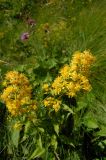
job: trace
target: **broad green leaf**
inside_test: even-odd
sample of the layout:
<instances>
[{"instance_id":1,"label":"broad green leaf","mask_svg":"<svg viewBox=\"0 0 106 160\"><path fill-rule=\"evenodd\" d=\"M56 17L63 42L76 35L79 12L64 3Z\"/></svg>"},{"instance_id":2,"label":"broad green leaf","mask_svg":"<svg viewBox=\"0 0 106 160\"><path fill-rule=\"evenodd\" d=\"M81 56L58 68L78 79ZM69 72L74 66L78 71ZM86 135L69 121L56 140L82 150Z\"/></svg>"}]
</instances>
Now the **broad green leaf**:
<instances>
[{"instance_id":1,"label":"broad green leaf","mask_svg":"<svg viewBox=\"0 0 106 160\"><path fill-rule=\"evenodd\" d=\"M81 101L77 103L78 107L77 106L76 111L79 111L83 109L87 106L87 103L82 101Z\"/></svg>"},{"instance_id":2,"label":"broad green leaf","mask_svg":"<svg viewBox=\"0 0 106 160\"><path fill-rule=\"evenodd\" d=\"M35 151L33 152L29 159L29 160L42 156L44 154L45 150L42 146L42 142L41 137L39 134L39 139L38 139Z\"/></svg>"},{"instance_id":3,"label":"broad green leaf","mask_svg":"<svg viewBox=\"0 0 106 160\"><path fill-rule=\"evenodd\" d=\"M95 120L91 119L87 119L84 123L89 129L94 129L99 127Z\"/></svg>"},{"instance_id":4,"label":"broad green leaf","mask_svg":"<svg viewBox=\"0 0 106 160\"><path fill-rule=\"evenodd\" d=\"M45 149L43 148L37 148L32 154L29 159L30 160L34 159L43 155L45 151Z\"/></svg>"},{"instance_id":5,"label":"broad green leaf","mask_svg":"<svg viewBox=\"0 0 106 160\"><path fill-rule=\"evenodd\" d=\"M11 134L11 136L12 142L15 147L18 147L19 140L20 134L20 129L14 129Z\"/></svg>"},{"instance_id":6,"label":"broad green leaf","mask_svg":"<svg viewBox=\"0 0 106 160\"><path fill-rule=\"evenodd\" d=\"M63 104L63 109L71 113L72 115L74 113L72 109L65 104Z\"/></svg>"},{"instance_id":7,"label":"broad green leaf","mask_svg":"<svg viewBox=\"0 0 106 160\"><path fill-rule=\"evenodd\" d=\"M43 133L44 133L44 128L38 127L38 130Z\"/></svg>"}]
</instances>

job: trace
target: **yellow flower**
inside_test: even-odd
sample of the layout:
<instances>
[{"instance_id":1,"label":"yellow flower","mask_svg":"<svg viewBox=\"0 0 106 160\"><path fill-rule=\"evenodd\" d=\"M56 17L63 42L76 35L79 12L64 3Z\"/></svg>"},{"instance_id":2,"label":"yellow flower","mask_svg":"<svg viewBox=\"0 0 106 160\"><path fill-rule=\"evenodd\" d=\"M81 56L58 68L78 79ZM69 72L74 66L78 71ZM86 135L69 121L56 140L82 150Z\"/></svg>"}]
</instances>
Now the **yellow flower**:
<instances>
[{"instance_id":1,"label":"yellow flower","mask_svg":"<svg viewBox=\"0 0 106 160\"><path fill-rule=\"evenodd\" d=\"M44 91L48 92L49 90L49 85L48 84L44 84L42 88L43 88Z\"/></svg>"},{"instance_id":2,"label":"yellow flower","mask_svg":"<svg viewBox=\"0 0 106 160\"><path fill-rule=\"evenodd\" d=\"M90 81L87 79L88 78L82 75L80 78L81 82L81 84L88 83Z\"/></svg>"},{"instance_id":3,"label":"yellow flower","mask_svg":"<svg viewBox=\"0 0 106 160\"><path fill-rule=\"evenodd\" d=\"M52 96L64 95L68 95L68 97L74 97L76 96L78 92L83 91L87 91L88 93L91 89L92 88L88 78L90 67L93 62L94 62L95 58L90 52L91 51L86 51L82 52L78 51L77 52L76 51L72 57L72 60L68 66L68 64L63 67L60 71L58 76L57 77L53 82L50 87L49 91ZM45 107L54 108L55 111L57 112L59 110L60 106L60 102L54 98L53 97L49 97L45 99L44 102ZM44 87L47 88L48 88L48 85Z\"/></svg>"},{"instance_id":4,"label":"yellow flower","mask_svg":"<svg viewBox=\"0 0 106 160\"><path fill-rule=\"evenodd\" d=\"M32 96L31 94L32 90L32 88L27 77L23 74L15 71L11 71L6 74L4 82L6 82L7 83L5 87L6 87L1 95L1 99L5 102L6 106L7 107L9 112L10 112L12 116L16 116L21 115L21 114L30 112L30 110L35 110L36 106L36 104L31 100Z\"/></svg>"},{"instance_id":5,"label":"yellow flower","mask_svg":"<svg viewBox=\"0 0 106 160\"><path fill-rule=\"evenodd\" d=\"M80 51L77 51L73 54L72 61L74 64L80 63L81 57L81 52Z\"/></svg>"},{"instance_id":6,"label":"yellow flower","mask_svg":"<svg viewBox=\"0 0 106 160\"><path fill-rule=\"evenodd\" d=\"M66 88L68 90L74 90L75 85L74 82L70 81L71 82L67 83Z\"/></svg>"},{"instance_id":7,"label":"yellow flower","mask_svg":"<svg viewBox=\"0 0 106 160\"><path fill-rule=\"evenodd\" d=\"M75 84L75 88L74 88L76 92L80 91L81 88L81 84L79 82Z\"/></svg>"},{"instance_id":8,"label":"yellow flower","mask_svg":"<svg viewBox=\"0 0 106 160\"><path fill-rule=\"evenodd\" d=\"M91 51L84 51L82 52L78 51L74 53L72 57L72 60L68 66L68 64L63 67L60 71L58 76L51 85L51 94L54 95L66 94L67 95L70 97L76 96L77 93L81 90L89 91L91 90L91 86L88 79L89 72L91 64L95 61L95 57L89 52Z\"/></svg>"},{"instance_id":9,"label":"yellow flower","mask_svg":"<svg viewBox=\"0 0 106 160\"><path fill-rule=\"evenodd\" d=\"M30 104L30 97L23 97L20 101L20 103L21 105Z\"/></svg>"},{"instance_id":10,"label":"yellow flower","mask_svg":"<svg viewBox=\"0 0 106 160\"><path fill-rule=\"evenodd\" d=\"M70 98L71 97L75 96L76 93L74 81L73 83L72 81L70 82L66 85L67 92L66 90L66 96L67 94Z\"/></svg>"},{"instance_id":11,"label":"yellow flower","mask_svg":"<svg viewBox=\"0 0 106 160\"><path fill-rule=\"evenodd\" d=\"M75 71L71 73L71 77L73 81L77 81L79 78L79 77L76 71Z\"/></svg>"},{"instance_id":12,"label":"yellow flower","mask_svg":"<svg viewBox=\"0 0 106 160\"><path fill-rule=\"evenodd\" d=\"M88 82L86 85L85 83L82 87L82 89L84 89L86 91L90 91L92 88L90 84Z\"/></svg>"},{"instance_id":13,"label":"yellow flower","mask_svg":"<svg viewBox=\"0 0 106 160\"><path fill-rule=\"evenodd\" d=\"M65 65L60 71L61 76L65 79L69 77L69 73L70 69L69 65Z\"/></svg>"},{"instance_id":14,"label":"yellow flower","mask_svg":"<svg viewBox=\"0 0 106 160\"><path fill-rule=\"evenodd\" d=\"M49 106L49 102L46 98L44 101L44 106L47 107Z\"/></svg>"},{"instance_id":15,"label":"yellow flower","mask_svg":"<svg viewBox=\"0 0 106 160\"><path fill-rule=\"evenodd\" d=\"M5 103L8 99L12 99L10 98L15 99L15 94L16 96L15 92L16 94L18 90L17 86L9 86L5 89L4 90L4 91L2 95L1 94L1 98Z\"/></svg>"},{"instance_id":16,"label":"yellow flower","mask_svg":"<svg viewBox=\"0 0 106 160\"><path fill-rule=\"evenodd\" d=\"M56 95L60 94L62 90L63 86L64 88L62 81L63 83L62 77L58 76L54 81L52 84L52 87L51 85L53 92L52 93Z\"/></svg>"},{"instance_id":17,"label":"yellow flower","mask_svg":"<svg viewBox=\"0 0 106 160\"><path fill-rule=\"evenodd\" d=\"M9 84L19 84L23 86L23 83L25 85L29 85L29 82L27 77L23 74L16 71L11 71L7 73L5 77L5 78Z\"/></svg>"},{"instance_id":18,"label":"yellow flower","mask_svg":"<svg viewBox=\"0 0 106 160\"><path fill-rule=\"evenodd\" d=\"M17 129L17 130L21 129L22 125L21 122L18 122L13 125L13 129Z\"/></svg>"},{"instance_id":19,"label":"yellow flower","mask_svg":"<svg viewBox=\"0 0 106 160\"><path fill-rule=\"evenodd\" d=\"M74 91L70 91L65 94L68 95L69 99L71 97L75 97L76 96L76 92Z\"/></svg>"},{"instance_id":20,"label":"yellow flower","mask_svg":"<svg viewBox=\"0 0 106 160\"><path fill-rule=\"evenodd\" d=\"M70 67L70 71L73 72L74 71L78 71L78 65L71 63Z\"/></svg>"},{"instance_id":21,"label":"yellow flower","mask_svg":"<svg viewBox=\"0 0 106 160\"><path fill-rule=\"evenodd\" d=\"M56 101L55 103L54 101L53 108L55 111L56 112L60 109L61 101L57 100Z\"/></svg>"},{"instance_id":22,"label":"yellow flower","mask_svg":"<svg viewBox=\"0 0 106 160\"><path fill-rule=\"evenodd\" d=\"M55 111L56 112L60 109L61 101L52 97L47 97L49 98L44 99L44 106L49 108L53 108Z\"/></svg>"}]
</instances>

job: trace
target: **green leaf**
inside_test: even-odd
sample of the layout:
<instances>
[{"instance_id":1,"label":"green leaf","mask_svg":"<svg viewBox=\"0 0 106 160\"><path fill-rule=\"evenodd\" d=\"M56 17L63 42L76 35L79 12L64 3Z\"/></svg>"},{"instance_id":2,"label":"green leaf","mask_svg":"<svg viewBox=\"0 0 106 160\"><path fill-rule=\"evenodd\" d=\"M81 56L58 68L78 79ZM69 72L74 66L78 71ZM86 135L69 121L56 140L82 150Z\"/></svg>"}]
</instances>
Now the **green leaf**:
<instances>
[{"instance_id":1,"label":"green leaf","mask_svg":"<svg viewBox=\"0 0 106 160\"><path fill-rule=\"evenodd\" d=\"M102 142L100 142L97 144L101 147L100 148L104 149L104 146Z\"/></svg>"},{"instance_id":2,"label":"green leaf","mask_svg":"<svg viewBox=\"0 0 106 160\"><path fill-rule=\"evenodd\" d=\"M29 160L42 156L44 154L45 150L42 146L42 142L41 137L39 134L39 139L38 139L35 151L33 152L29 159Z\"/></svg>"},{"instance_id":3,"label":"green leaf","mask_svg":"<svg viewBox=\"0 0 106 160\"><path fill-rule=\"evenodd\" d=\"M45 151L45 149L43 148L37 148L32 154L29 159L30 160L34 159L43 155Z\"/></svg>"},{"instance_id":4,"label":"green leaf","mask_svg":"<svg viewBox=\"0 0 106 160\"><path fill-rule=\"evenodd\" d=\"M105 146L106 146L106 140L104 140L102 141Z\"/></svg>"},{"instance_id":5,"label":"green leaf","mask_svg":"<svg viewBox=\"0 0 106 160\"><path fill-rule=\"evenodd\" d=\"M99 127L96 122L95 120L91 119L85 119L87 120L83 123L90 129L95 129Z\"/></svg>"},{"instance_id":6,"label":"green leaf","mask_svg":"<svg viewBox=\"0 0 106 160\"><path fill-rule=\"evenodd\" d=\"M23 155L28 155L29 151L28 147L26 147L23 145L21 145L23 153L25 154Z\"/></svg>"},{"instance_id":7,"label":"green leaf","mask_svg":"<svg viewBox=\"0 0 106 160\"><path fill-rule=\"evenodd\" d=\"M59 134L59 124L54 124L54 129L57 135Z\"/></svg>"},{"instance_id":8,"label":"green leaf","mask_svg":"<svg viewBox=\"0 0 106 160\"><path fill-rule=\"evenodd\" d=\"M63 104L63 109L66 111L70 112L72 115L74 113L72 109L65 104Z\"/></svg>"},{"instance_id":9,"label":"green leaf","mask_svg":"<svg viewBox=\"0 0 106 160\"><path fill-rule=\"evenodd\" d=\"M77 106L76 111L79 111L85 108L86 108L87 104L86 102L81 101L77 103L78 107Z\"/></svg>"},{"instance_id":10,"label":"green leaf","mask_svg":"<svg viewBox=\"0 0 106 160\"><path fill-rule=\"evenodd\" d=\"M99 136L106 136L106 127L102 127L101 130L96 134Z\"/></svg>"},{"instance_id":11,"label":"green leaf","mask_svg":"<svg viewBox=\"0 0 106 160\"><path fill-rule=\"evenodd\" d=\"M51 138L51 144L54 148L56 151L57 147L57 140L55 135L54 134Z\"/></svg>"},{"instance_id":12,"label":"green leaf","mask_svg":"<svg viewBox=\"0 0 106 160\"><path fill-rule=\"evenodd\" d=\"M39 138L37 142L38 147L41 148L42 148L42 143L41 136L39 136Z\"/></svg>"},{"instance_id":13,"label":"green leaf","mask_svg":"<svg viewBox=\"0 0 106 160\"><path fill-rule=\"evenodd\" d=\"M30 129L31 124L29 120L28 122L25 123L25 129L24 134L28 134L29 129Z\"/></svg>"},{"instance_id":14,"label":"green leaf","mask_svg":"<svg viewBox=\"0 0 106 160\"><path fill-rule=\"evenodd\" d=\"M20 134L20 129L14 129L16 130L12 130L11 137L13 144L15 147L18 147L19 140Z\"/></svg>"},{"instance_id":15,"label":"green leaf","mask_svg":"<svg viewBox=\"0 0 106 160\"><path fill-rule=\"evenodd\" d=\"M43 133L44 133L44 128L38 127L38 130Z\"/></svg>"}]
</instances>

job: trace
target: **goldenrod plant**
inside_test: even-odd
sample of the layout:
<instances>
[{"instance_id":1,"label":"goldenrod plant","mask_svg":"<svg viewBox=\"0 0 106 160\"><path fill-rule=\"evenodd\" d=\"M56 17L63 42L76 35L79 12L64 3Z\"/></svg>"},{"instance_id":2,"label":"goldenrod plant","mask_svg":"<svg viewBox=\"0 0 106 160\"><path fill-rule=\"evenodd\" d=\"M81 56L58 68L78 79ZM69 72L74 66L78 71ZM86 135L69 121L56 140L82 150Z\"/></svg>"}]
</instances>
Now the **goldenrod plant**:
<instances>
[{"instance_id":1,"label":"goldenrod plant","mask_svg":"<svg viewBox=\"0 0 106 160\"><path fill-rule=\"evenodd\" d=\"M1 95L1 100L3 100L4 104L5 102L7 109L8 107L8 111L12 114L11 115L15 116L20 115L26 112L30 112L30 110L32 111L37 108L36 106L36 102L32 101L31 98L31 91L32 93L31 89L32 89L30 84L27 78L24 74L20 73L19 73L16 71L11 71L6 74L5 79L3 83L4 88L5 86L3 93Z\"/></svg>"},{"instance_id":2,"label":"goldenrod plant","mask_svg":"<svg viewBox=\"0 0 106 160\"><path fill-rule=\"evenodd\" d=\"M106 18L105 0L100 1L96 0L22 0L18 1L14 0L0 0L0 159L3 160L35 160L102 160L106 160L106 44Z\"/></svg>"}]
</instances>

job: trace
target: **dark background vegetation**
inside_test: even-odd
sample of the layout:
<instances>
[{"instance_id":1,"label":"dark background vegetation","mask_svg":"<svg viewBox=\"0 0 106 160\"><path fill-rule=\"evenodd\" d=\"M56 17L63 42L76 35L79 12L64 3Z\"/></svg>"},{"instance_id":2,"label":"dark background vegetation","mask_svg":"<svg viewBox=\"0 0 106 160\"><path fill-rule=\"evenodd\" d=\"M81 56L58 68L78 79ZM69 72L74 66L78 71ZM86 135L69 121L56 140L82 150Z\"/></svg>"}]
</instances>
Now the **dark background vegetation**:
<instances>
[{"instance_id":1,"label":"dark background vegetation","mask_svg":"<svg viewBox=\"0 0 106 160\"><path fill-rule=\"evenodd\" d=\"M71 101L72 109L75 113L75 114L68 117L66 112L61 114L67 117L64 121L65 126L62 126L58 134L54 133L55 131L54 123L49 117L40 124L40 129L32 127L28 122L21 129L12 133L10 127L14 120L8 121L6 109L2 102L0 104L0 158L2 160L26 160L34 159L39 160L41 159L46 160L106 160L106 0L92 0L0 0L0 80L3 81L4 75L8 70L16 70L25 73L29 78L33 86L34 94L38 94L37 99L42 99L41 90L41 85L44 83L50 83L56 76L60 67L69 62L73 53L77 50L84 51L82 50L90 49L93 55L96 56L96 61L91 70L91 74L90 81L93 88L91 92L74 100L64 99L69 107ZM29 33L29 37L26 41L21 40L22 34L27 32ZM29 18L30 19L34 20L34 26L28 23ZM42 128L46 131L44 132L39 130ZM52 146L48 142L52 140ZM51 126L50 131L46 129ZM28 129L28 133L24 132Z\"/></svg>"}]
</instances>

